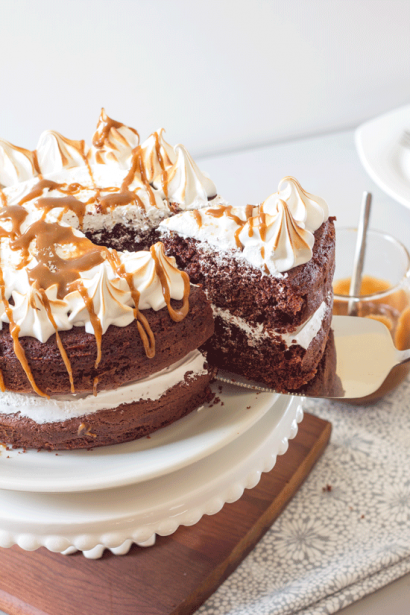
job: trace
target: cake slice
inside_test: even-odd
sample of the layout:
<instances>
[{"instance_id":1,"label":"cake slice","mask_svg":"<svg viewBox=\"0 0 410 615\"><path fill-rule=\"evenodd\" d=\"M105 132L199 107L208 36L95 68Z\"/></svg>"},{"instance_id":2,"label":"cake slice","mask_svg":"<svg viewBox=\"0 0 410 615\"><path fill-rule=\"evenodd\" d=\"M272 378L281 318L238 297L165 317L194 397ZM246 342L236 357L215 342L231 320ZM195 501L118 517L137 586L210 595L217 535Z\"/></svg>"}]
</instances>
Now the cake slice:
<instances>
[{"instance_id":1,"label":"cake slice","mask_svg":"<svg viewBox=\"0 0 410 615\"><path fill-rule=\"evenodd\" d=\"M316 374L328 340L332 313L335 235L333 219L328 217L328 209L324 200L306 192L294 178L286 177L279 183L279 190L258 206L235 207L222 205L179 214L162 222L159 228L167 253L175 256L179 266L188 273L192 282L201 285L212 305L215 321L215 333L204 346L211 364L282 391L296 390L310 382Z\"/></svg>"}]
</instances>

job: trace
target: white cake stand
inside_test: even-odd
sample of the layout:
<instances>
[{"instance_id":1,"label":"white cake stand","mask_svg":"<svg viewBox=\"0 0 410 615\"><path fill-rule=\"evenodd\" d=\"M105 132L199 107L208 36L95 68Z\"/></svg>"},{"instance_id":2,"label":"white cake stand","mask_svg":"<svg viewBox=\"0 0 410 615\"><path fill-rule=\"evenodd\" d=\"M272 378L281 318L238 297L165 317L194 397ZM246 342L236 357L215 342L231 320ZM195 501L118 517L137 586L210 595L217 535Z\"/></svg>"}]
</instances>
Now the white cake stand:
<instances>
[{"instance_id":1,"label":"white cake stand","mask_svg":"<svg viewBox=\"0 0 410 615\"><path fill-rule=\"evenodd\" d=\"M259 482L261 473L270 471L275 464L277 456L286 452L289 439L295 436L303 414L300 397L271 396L272 406L251 426L240 435L217 450L175 471L141 482L111 489L68 493L46 493L0 490L0 546L8 548L17 543L23 550L34 550L43 546L54 552L71 553L80 549L86 557L99 558L106 547L116 554L125 554L134 542L144 547L155 543L155 535L170 535L181 525L194 525L205 514L215 514L228 502L233 502L240 498L245 488L252 488Z\"/></svg>"}]
</instances>

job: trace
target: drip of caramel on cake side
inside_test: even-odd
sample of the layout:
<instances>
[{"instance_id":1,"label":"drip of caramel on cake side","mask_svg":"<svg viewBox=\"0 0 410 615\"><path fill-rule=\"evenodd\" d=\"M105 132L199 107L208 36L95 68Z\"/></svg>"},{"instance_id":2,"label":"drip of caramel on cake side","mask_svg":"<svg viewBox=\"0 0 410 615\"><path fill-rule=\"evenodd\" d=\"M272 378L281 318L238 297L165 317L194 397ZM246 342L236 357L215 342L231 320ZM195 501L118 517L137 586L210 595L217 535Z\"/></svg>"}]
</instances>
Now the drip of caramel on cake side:
<instances>
[{"instance_id":1,"label":"drip of caramel on cake side","mask_svg":"<svg viewBox=\"0 0 410 615\"><path fill-rule=\"evenodd\" d=\"M196 222L199 228L203 227L202 226L202 217L199 211L197 210L193 210L192 213L194 216Z\"/></svg>"},{"instance_id":2,"label":"drip of caramel on cake side","mask_svg":"<svg viewBox=\"0 0 410 615\"><path fill-rule=\"evenodd\" d=\"M57 344L64 363L69 377L71 393L75 393L75 390L73 378L71 363L61 340L55 320L53 316L49 300L44 290L45 289L39 289L41 300L46 310L49 319L55 330Z\"/></svg>"},{"instance_id":3,"label":"drip of caramel on cake side","mask_svg":"<svg viewBox=\"0 0 410 615\"><path fill-rule=\"evenodd\" d=\"M124 145L128 145L128 143L118 130L119 128L124 127L124 124L118 121L114 120L107 115L103 107L98 121L97 129L93 137L92 142L95 148L99 149L103 148L111 130L115 130L116 138L124 143ZM139 134L136 129L130 127L126 127L130 130L139 137Z\"/></svg>"},{"instance_id":4,"label":"drip of caramel on cake side","mask_svg":"<svg viewBox=\"0 0 410 615\"><path fill-rule=\"evenodd\" d=\"M116 275L127 282L134 305L134 315L147 358L155 357L155 340L154 335L146 318L139 309L140 292L135 288L132 273L128 273L117 252L102 246L96 246L84 236L77 236L71 227L61 226L55 222L46 222L43 218L34 222L22 232L21 227L29 213L22 207L18 205L0 208L0 219L10 223L12 229L8 231L0 225L0 238L8 238L10 250L18 252L20 256L19 269L27 267L31 259L30 246L35 242L35 257L37 262L35 266L26 269L31 288L39 293L39 298L56 333L56 341L70 380L71 391L75 392L71 363L61 340L46 290L55 285L57 289L57 298L61 300L71 292L78 291L88 312L96 340L97 352L95 368L99 365L102 355L102 324L95 311L93 301L84 285L80 274L102 264L106 260ZM157 256L154 245L150 250L155 264L155 272L161 283L163 295L171 319L178 322L185 318L189 309L189 294L190 288L188 275L174 267L171 261L165 256L163 244L156 244L161 246L161 259ZM37 387L23 348L19 340L19 326L14 322L12 309L7 299L3 274L0 267L0 287L1 297L10 325L10 329L15 354L19 360L34 391L41 396L49 397ZM173 309L170 302L170 291L165 270L161 260L181 276L184 282L183 306L177 310ZM45 211L52 200L72 203L71 195L61 199L42 199ZM0 390L4 386L3 377L0 373ZM92 389L96 391L96 381L94 380Z\"/></svg>"},{"instance_id":5,"label":"drip of caramel on cake side","mask_svg":"<svg viewBox=\"0 0 410 615\"><path fill-rule=\"evenodd\" d=\"M5 311L9 321L10 331L13 341L13 349L15 354L23 368L30 383L34 391L39 395L43 397L49 398L49 396L39 389L35 382L32 372L23 348L20 343L18 335L20 330L19 326L15 323L9 301L7 300L5 290L5 285L2 268L0 266L0 287L1 299L4 305ZM1 381L4 387L3 375Z\"/></svg>"},{"instance_id":6,"label":"drip of caramel on cake side","mask_svg":"<svg viewBox=\"0 0 410 615\"><path fill-rule=\"evenodd\" d=\"M150 248L150 251L155 263L156 272L161 282L163 295L168 308L169 315L175 322L179 322L185 318L189 310L189 301L190 283L188 275L184 272L180 271L173 265L168 257L166 257L163 244L159 242ZM171 305L170 292L166 274L157 256L155 248L159 244L162 258L167 260L168 265L176 272L182 276L184 282L183 303L182 307L180 309L174 310Z\"/></svg>"},{"instance_id":7,"label":"drip of caramel on cake side","mask_svg":"<svg viewBox=\"0 0 410 615\"><path fill-rule=\"evenodd\" d=\"M143 161L141 146L137 146L133 151L132 155L131 166L129 171L124 179L118 192L114 194L101 197L98 189L97 193L98 209L103 213L117 206L126 205L135 202L145 211L145 207L143 202L137 193L138 189L133 191L128 188L134 180L136 176L141 180L147 191L151 206L157 208L154 194L152 188L147 179L145 167Z\"/></svg>"},{"instance_id":8,"label":"drip of caramel on cake side","mask_svg":"<svg viewBox=\"0 0 410 615\"><path fill-rule=\"evenodd\" d=\"M111 265L116 274L127 282L134 302L134 317L137 321L137 325L141 339L143 343L145 352L148 358L153 358L155 355L155 337L147 320L139 310L140 293L135 287L133 279L133 275L125 270L125 265L120 260L117 253L114 249L110 255L111 259Z\"/></svg>"}]
</instances>

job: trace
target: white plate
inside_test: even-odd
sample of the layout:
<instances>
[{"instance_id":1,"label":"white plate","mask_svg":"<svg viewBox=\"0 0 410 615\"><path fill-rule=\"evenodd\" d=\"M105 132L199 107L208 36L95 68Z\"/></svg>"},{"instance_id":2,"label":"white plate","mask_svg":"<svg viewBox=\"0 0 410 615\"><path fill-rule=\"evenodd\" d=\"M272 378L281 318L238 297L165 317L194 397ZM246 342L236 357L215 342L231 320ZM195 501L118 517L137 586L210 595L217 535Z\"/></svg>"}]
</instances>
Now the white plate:
<instances>
[{"instance_id":1,"label":"white plate","mask_svg":"<svg viewBox=\"0 0 410 615\"><path fill-rule=\"evenodd\" d=\"M356 145L361 162L372 179L381 189L398 202L410 208L410 147L406 148L399 143L405 130L410 131L410 104L400 108L378 117L360 126L356 131Z\"/></svg>"},{"instance_id":2,"label":"white plate","mask_svg":"<svg viewBox=\"0 0 410 615\"><path fill-rule=\"evenodd\" d=\"M21 449L8 451L0 447L0 489L35 492L77 492L112 488L149 480L175 471L206 457L235 439L251 427L281 396L268 393L259 393L224 384L221 394L218 388L221 384L215 383L212 388L221 401L211 407L207 405L169 426L156 432L149 437L118 445L96 448L90 451L85 450L53 452L29 450L24 454Z\"/></svg>"},{"instance_id":3,"label":"white plate","mask_svg":"<svg viewBox=\"0 0 410 615\"><path fill-rule=\"evenodd\" d=\"M252 488L258 483L262 472L270 471L275 464L277 455L285 453L288 447L288 439L296 436L297 424L303 417L300 397L279 396L269 410L244 434L207 457L166 476L116 489L83 493L62 493L58 494L0 491L0 547L9 547L15 544L26 550L34 550L43 545L52 551L62 552L71 547L88 552L88 556L95 557L95 548L100 556L104 547L117 549L128 542L144 543L156 535L170 535L181 525L192 525L198 522L203 514L216 514L226 502L232 502L240 498L245 488ZM127 551L120 548L119 553Z\"/></svg>"}]
</instances>

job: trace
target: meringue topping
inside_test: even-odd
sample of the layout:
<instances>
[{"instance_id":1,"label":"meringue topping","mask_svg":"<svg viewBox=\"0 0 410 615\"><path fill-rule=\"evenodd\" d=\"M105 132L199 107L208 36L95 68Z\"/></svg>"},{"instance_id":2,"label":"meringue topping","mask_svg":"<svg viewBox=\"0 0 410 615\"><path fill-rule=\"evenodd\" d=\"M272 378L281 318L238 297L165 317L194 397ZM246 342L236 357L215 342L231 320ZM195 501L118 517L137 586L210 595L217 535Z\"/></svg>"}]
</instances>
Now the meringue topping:
<instances>
[{"instance_id":1,"label":"meringue topping","mask_svg":"<svg viewBox=\"0 0 410 615\"><path fill-rule=\"evenodd\" d=\"M153 183L154 187L160 191L164 198L166 198L171 202L177 203L182 208L192 208L206 204L218 194L215 185L209 177L200 170L188 152L183 145L180 144L175 146L174 150L177 157L174 165L160 173L154 178Z\"/></svg>"},{"instance_id":2,"label":"meringue topping","mask_svg":"<svg viewBox=\"0 0 410 615\"><path fill-rule=\"evenodd\" d=\"M51 174L62 170L63 169L81 166L86 164L86 147L84 141L71 140L63 136L55 131L49 130L42 133L36 150L38 163L42 175Z\"/></svg>"},{"instance_id":3,"label":"meringue topping","mask_svg":"<svg viewBox=\"0 0 410 615\"><path fill-rule=\"evenodd\" d=\"M118 165L122 168L128 168L131 155L134 148L138 146L139 142L139 134L134 128L126 126L120 122L112 119L107 115L104 108L102 108L97 127L92 139L92 146L89 152L89 158L90 162L98 164L114 164Z\"/></svg>"},{"instance_id":4,"label":"meringue topping","mask_svg":"<svg viewBox=\"0 0 410 615\"><path fill-rule=\"evenodd\" d=\"M17 255L13 266L9 261L5 270L7 278L6 282L0 267L0 287L3 306L1 321L9 323L15 351L35 391L41 395L45 395L36 386L28 363L18 338L24 335L32 335L45 342L55 331L58 345L74 388L69 361L57 331L70 329L75 325L85 326L85 330L95 335L97 347L96 369L101 361L101 338L109 325L126 326L136 318L142 341L148 357L155 356L155 340L147 320L140 310L150 308L157 310L167 306L170 315L173 320L183 320L189 309L189 281L187 275L175 268L175 260L165 256L163 246L159 243L152 247L150 252L128 253L123 254L110 249L92 244L82 233L66 225L39 219L32 221L23 206L11 206L0 209L0 256L3 265L3 254ZM171 305L171 299L183 300L183 307L179 310L174 310ZM13 304L8 300L13 296Z\"/></svg>"},{"instance_id":5,"label":"meringue topping","mask_svg":"<svg viewBox=\"0 0 410 615\"><path fill-rule=\"evenodd\" d=\"M92 244L78 228L85 232L113 227L117 224L136 224L145 230L156 227L160 221L174 212L176 203L181 208L203 207L217 193L213 182L201 172L183 146L172 147L164 140L163 129L154 132L140 147L138 131L108 117L103 108L90 149L83 140L71 140L54 131L46 131L41 136L36 150L30 151L0 140L0 324L9 323L15 351L36 393L44 395L36 386L19 337L32 335L44 343L54 333L74 391L70 362L58 332L80 325L95 335L97 348L96 369L101 359L101 339L110 324L127 327L135 318L147 356L155 355L155 339L142 310L167 308L171 318L177 322L185 317L189 308L189 278L176 268L174 260L166 257L162 245L158 243L149 252L123 253ZM182 300L182 308L172 308L171 299ZM93 383L95 391L99 379L96 375ZM0 372L0 390L5 388Z\"/></svg>"},{"instance_id":6,"label":"meringue topping","mask_svg":"<svg viewBox=\"0 0 410 615\"><path fill-rule=\"evenodd\" d=\"M328 207L324 199L306 192L295 178L288 176L279 181L278 192L273 194L264 201L265 210L275 209L278 200L285 201L294 219L308 230L313 232L319 228L323 222L328 219Z\"/></svg>"},{"instance_id":7,"label":"meringue topping","mask_svg":"<svg viewBox=\"0 0 410 615\"><path fill-rule=\"evenodd\" d=\"M141 146L141 153L143 165L145 169L145 174L148 182L152 182L154 178L163 174L165 170L172 166L176 161L177 157L171 145L166 142L163 136L164 128L160 128L155 132L151 134L148 138Z\"/></svg>"},{"instance_id":8,"label":"meringue topping","mask_svg":"<svg viewBox=\"0 0 410 615\"><path fill-rule=\"evenodd\" d=\"M160 227L161 232L174 231L184 237L190 237L208 244L221 251L231 250L233 257L245 261L271 275L279 277L285 272L310 260L314 243L313 232L329 217L326 202L304 191L295 179L287 177L278 184L280 188L288 181L288 186L268 198L259 206L236 207L221 205L215 208L211 206L191 212L184 212L161 222Z\"/></svg>"},{"instance_id":9,"label":"meringue topping","mask_svg":"<svg viewBox=\"0 0 410 615\"><path fill-rule=\"evenodd\" d=\"M39 174L39 170L36 153L13 145L7 141L0 139L0 186L10 186L19 182L25 181L34 177Z\"/></svg>"}]
</instances>

